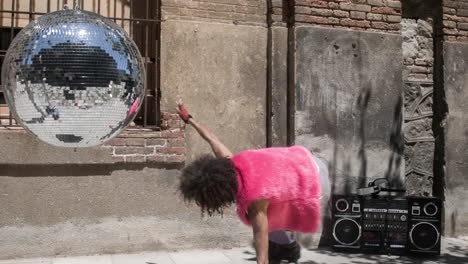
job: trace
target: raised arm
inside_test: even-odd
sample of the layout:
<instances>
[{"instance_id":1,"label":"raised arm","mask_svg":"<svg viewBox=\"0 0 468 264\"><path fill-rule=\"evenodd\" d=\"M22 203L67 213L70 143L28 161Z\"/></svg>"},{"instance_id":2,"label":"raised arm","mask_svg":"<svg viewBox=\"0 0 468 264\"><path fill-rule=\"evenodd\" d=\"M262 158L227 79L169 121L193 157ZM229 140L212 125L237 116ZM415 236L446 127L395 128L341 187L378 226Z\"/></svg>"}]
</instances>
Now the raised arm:
<instances>
[{"instance_id":1,"label":"raised arm","mask_svg":"<svg viewBox=\"0 0 468 264\"><path fill-rule=\"evenodd\" d=\"M216 157L221 158L231 158L233 155L231 151L218 139L218 137L205 127L198 122L192 117L181 103L178 103L177 111L182 119L188 124L192 125L203 139L207 141L210 145Z\"/></svg>"}]
</instances>

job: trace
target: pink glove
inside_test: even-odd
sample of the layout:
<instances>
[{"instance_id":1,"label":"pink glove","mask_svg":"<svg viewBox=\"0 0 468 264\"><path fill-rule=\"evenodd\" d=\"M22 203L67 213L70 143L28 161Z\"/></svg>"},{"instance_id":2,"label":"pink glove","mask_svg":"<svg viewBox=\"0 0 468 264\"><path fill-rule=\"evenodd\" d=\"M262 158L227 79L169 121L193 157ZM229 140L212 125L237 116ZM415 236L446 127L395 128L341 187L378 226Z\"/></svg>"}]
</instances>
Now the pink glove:
<instances>
[{"instance_id":1,"label":"pink glove","mask_svg":"<svg viewBox=\"0 0 468 264\"><path fill-rule=\"evenodd\" d=\"M179 104L178 107L177 111L182 120L186 123L188 123L188 120L193 117L188 113L187 109L182 105L184 104Z\"/></svg>"},{"instance_id":2,"label":"pink glove","mask_svg":"<svg viewBox=\"0 0 468 264\"><path fill-rule=\"evenodd\" d=\"M136 99L130 108L128 112L127 117L131 116L136 110L138 106L139 102L139 98L136 98Z\"/></svg>"}]
</instances>

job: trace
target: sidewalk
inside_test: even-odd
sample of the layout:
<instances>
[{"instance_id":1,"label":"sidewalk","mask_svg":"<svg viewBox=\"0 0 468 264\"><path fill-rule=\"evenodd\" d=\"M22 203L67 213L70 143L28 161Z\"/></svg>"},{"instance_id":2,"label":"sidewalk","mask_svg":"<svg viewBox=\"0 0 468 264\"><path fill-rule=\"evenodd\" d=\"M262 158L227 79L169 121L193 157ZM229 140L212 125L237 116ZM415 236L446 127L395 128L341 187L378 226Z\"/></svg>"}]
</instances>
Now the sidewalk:
<instances>
[{"instance_id":1,"label":"sidewalk","mask_svg":"<svg viewBox=\"0 0 468 264\"><path fill-rule=\"evenodd\" d=\"M0 264L255 264L255 255L252 248L238 248L234 249L191 250L176 252L148 252L136 254L126 254L94 256L72 257L42 258L32 259L4 260L0 261ZM315 250L302 250L302 257L298 263L305 264L361 264L374 263L397 264L449 264L468 263L468 238L453 239L442 239L442 253L440 257L426 259L394 256L380 255L346 254L323 249Z\"/></svg>"}]
</instances>

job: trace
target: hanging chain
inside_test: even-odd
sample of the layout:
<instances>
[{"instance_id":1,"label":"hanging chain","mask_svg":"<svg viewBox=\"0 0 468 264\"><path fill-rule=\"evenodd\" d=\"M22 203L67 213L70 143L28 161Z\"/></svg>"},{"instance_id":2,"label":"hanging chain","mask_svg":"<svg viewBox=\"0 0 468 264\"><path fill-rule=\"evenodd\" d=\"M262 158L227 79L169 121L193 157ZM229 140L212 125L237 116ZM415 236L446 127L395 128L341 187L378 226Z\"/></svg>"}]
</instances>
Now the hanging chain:
<instances>
[{"instance_id":1,"label":"hanging chain","mask_svg":"<svg viewBox=\"0 0 468 264\"><path fill-rule=\"evenodd\" d=\"M73 9L78 10L80 9L80 1L78 0L73 0ZM69 8L68 1L69 0L63 0L63 9L67 9Z\"/></svg>"},{"instance_id":2,"label":"hanging chain","mask_svg":"<svg viewBox=\"0 0 468 264\"><path fill-rule=\"evenodd\" d=\"M73 0L74 4L74 8L75 10L79 10L80 8L79 0Z\"/></svg>"},{"instance_id":3,"label":"hanging chain","mask_svg":"<svg viewBox=\"0 0 468 264\"><path fill-rule=\"evenodd\" d=\"M80 1L78 0L73 0L73 9L78 10L80 9ZM63 0L63 9L67 9L69 8L68 1L69 0Z\"/></svg>"}]
</instances>

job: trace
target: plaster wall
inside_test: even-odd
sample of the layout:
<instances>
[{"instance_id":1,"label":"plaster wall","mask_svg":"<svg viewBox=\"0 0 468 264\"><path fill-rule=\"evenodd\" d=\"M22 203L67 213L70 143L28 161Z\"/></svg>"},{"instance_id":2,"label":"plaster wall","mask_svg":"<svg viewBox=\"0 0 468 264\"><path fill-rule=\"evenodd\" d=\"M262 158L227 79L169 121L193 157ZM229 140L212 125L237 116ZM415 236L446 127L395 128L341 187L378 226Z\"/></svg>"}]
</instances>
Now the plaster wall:
<instances>
[{"instance_id":1,"label":"plaster wall","mask_svg":"<svg viewBox=\"0 0 468 264\"><path fill-rule=\"evenodd\" d=\"M401 47L402 41L400 35L324 28L309 26L300 26L295 29L296 41L295 67L296 93L296 111L295 130L296 144L305 146L328 162L335 193L356 193L356 187L365 187L370 180L377 178L389 178L392 187L400 187L403 183L401 169L403 164L402 157L401 115L402 107L402 58Z\"/></svg>"},{"instance_id":2,"label":"plaster wall","mask_svg":"<svg viewBox=\"0 0 468 264\"><path fill-rule=\"evenodd\" d=\"M448 109L448 115L446 119L445 130L445 149L446 153L445 168L445 230L447 235L452 236L464 236L468 235L468 208L465 203L468 199L468 151L466 147L468 144L468 118L467 114L468 108L468 60L468 43L444 42L444 87Z\"/></svg>"},{"instance_id":3,"label":"plaster wall","mask_svg":"<svg viewBox=\"0 0 468 264\"><path fill-rule=\"evenodd\" d=\"M287 72L288 34L288 29L283 26L272 26L271 31L272 44L271 47L271 110L272 110L270 118L271 122L271 136L272 146L287 146L287 107L288 109L287 100Z\"/></svg>"},{"instance_id":4,"label":"plaster wall","mask_svg":"<svg viewBox=\"0 0 468 264\"><path fill-rule=\"evenodd\" d=\"M175 168L167 168L128 166L124 169L115 169L108 165L82 166L75 165L59 166L42 166L34 168L23 168L16 166L15 170L1 171L0 182L0 259L4 259L41 256L109 254L113 253L201 248L211 248L247 246L252 231L238 221L233 210L228 210L223 217L202 218L198 207L185 205L177 192L179 170ZM24 173L18 174L18 169Z\"/></svg>"},{"instance_id":5,"label":"plaster wall","mask_svg":"<svg viewBox=\"0 0 468 264\"><path fill-rule=\"evenodd\" d=\"M161 36L161 103L161 111L170 111L176 107L176 99L181 98L190 112L194 117L218 136L233 153L249 148L260 148L266 146L266 119L265 115L266 105L266 58L267 28L259 26L249 26L215 23L203 23L191 21L178 21L174 20L162 23ZM197 133L192 127L188 126L186 130L187 158L189 162L200 155L212 153L209 146Z\"/></svg>"},{"instance_id":6,"label":"plaster wall","mask_svg":"<svg viewBox=\"0 0 468 264\"><path fill-rule=\"evenodd\" d=\"M22 130L2 131L0 133L0 143L2 147L0 150L0 166L8 165L13 166L21 164L33 164L37 165L46 164L108 164L113 163L109 149L100 146L87 148L69 148L57 147L49 145L21 129Z\"/></svg>"}]
</instances>

